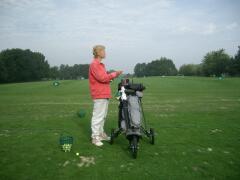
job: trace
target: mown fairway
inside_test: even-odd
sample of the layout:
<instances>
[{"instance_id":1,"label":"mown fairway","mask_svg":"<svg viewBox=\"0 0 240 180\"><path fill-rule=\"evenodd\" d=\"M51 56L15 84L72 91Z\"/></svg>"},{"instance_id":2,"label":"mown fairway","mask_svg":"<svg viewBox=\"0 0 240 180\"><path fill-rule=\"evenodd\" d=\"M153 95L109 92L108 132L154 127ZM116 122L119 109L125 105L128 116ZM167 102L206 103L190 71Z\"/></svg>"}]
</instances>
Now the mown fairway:
<instances>
[{"instance_id":1,"label":"mown fairway","mask_svg":"<svg viewBox=\"0 0 240 180\"><path fill-rule=\"evenodd\" d=\"M127 148L128 142L123 135L118 138L112 146L107 143L101 148L94 147L89 141L90 133L90 121L92 109L92 102L89 95L88 80L78 81L60 81L60 86L54 87L51 81L43 82L8 84L0 85L0 179L11 179L16 180L31 179L65 179L104 179L150 179L154 180L161 179L240 179L240 78L228 78L221 80L214 78L164 77L147 78L135 79L136 82L142 82L147 88L144 94L143 101L144 110L149 126L154 127L156 134L156 145L151 145L146 137L141 141L137 160L132 159ZM111 99L105 130L109 132L112 127L117 127L117 100ZM59 137L62 132L67 132L74 137L73 150L69 153L61 152L59 145ZM90 163L88 167L79 165L81 161L76 152L85 157L93 157L95 164ZM87 114L84 118L79 118L76 113L81 109L85 109ZM113 96L116 92L117 81L112 83Z\"/></svg>"}]
</instances>

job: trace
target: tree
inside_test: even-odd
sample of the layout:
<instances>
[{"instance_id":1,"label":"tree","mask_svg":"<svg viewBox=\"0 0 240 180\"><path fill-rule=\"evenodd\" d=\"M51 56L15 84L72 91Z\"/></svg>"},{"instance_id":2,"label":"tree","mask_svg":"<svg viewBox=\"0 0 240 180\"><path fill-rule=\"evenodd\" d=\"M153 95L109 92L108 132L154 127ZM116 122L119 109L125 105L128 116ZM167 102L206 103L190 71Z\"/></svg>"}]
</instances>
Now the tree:
<instances>
[{"instance_id":1,"label":"tree","mask_svg":"<svg viewBox=\"0 0 240 180\"><path fill-rule=\"evenodd\" d=\"M88 78L89 64L75 64L72 68L72 76L74 79L78 79L83 77L84 78Z\"/></svg>"},{"instance_id":2,"label":"tree","mask_svg":"<svg viewBox=\"0 0 240 180\"><path fill-rule=\"evenodd\" d=\"M223 74L225 74L229 72L230 62L231 64L230 57L228 54L226 54L224 49L219 49L221 50L215 51L210 52L205 55L203 60L202 61L203 72L206 76L215 75L219 76Z\"/></svg>"},{"instance_id":3,"label":"tree","mask_svg":"<svg viewBox=\"0 0 240 180\"><path fill-rule=\"evenodd\" d=\"M72 66L61 64L59 70L59 78L62 79L77 79L82 78L82 77L86 79L87 77L88 79L89 64L76 64Z\"/></svg>"},{"instance_id":4,"label":"tree","mask_svg":"<svg viewBox=\"0 0 240 180\"><path fill-rule=\"evenodd\" d=\"M162 58L158 59L146 64L147 63L139 63L135 65L134 70L135 75L139 77L146 76L154 76L165 75L169 76L178 74L177 73L177 70L172 60L164 57L160 57Z\"/></svg>"},{"instance_id":5,"label":"tree","mask_svg":"<svg viewBox=\"0 0 240 180\"><path fill-rule=\"evenodd\" d=\"M170 59L164 58L166 57L162 57L158 60L155 60L147 64L146 69L146 75L149 76L156 76L163 75L170 76L175 75L177 74L177 70L172 60Z\"/></svg>"},{"instance_id":6,"label":"tree","mask_svg":"<svg viewBox=\"0 0 240 180\"><path fill-rule=\"evenodd\" d=\"M70 69L68 65L61 64L60 67L59 71L60 75L60 79L73 79L71 78Z\"/></svg>"},{"instance_id":7,"label":"tree","mask_svg":"<svg viewBox=\"0 0 240 180\"><path fill-rule=\"evenodd\" d=\"M134 68L134 72L137 77L142 77L146 75L146 63L140 63L136 64Z\"/></svg>"},{"instance_id":8,"label":"tree","mask_svg":"<svg viewBox=\"0 0 240 180\"><path fill-rule=\"evenodd\" d=\"M0 83L13 82L18 82L33 81L40 80L49 76L49 65L47 61L45 60L45 56L42 54L38 52L33 52L28 49L27 50L17 49L7 49L0 52L0 71L1 69L0 77Z\"/></svg>"},{"instance_id":9,"label":"tree","mask_svg":"<svg viewBox=\"0 0 240 180\"><path fill-rule=\"evenodd\" d=\"M236 55L234 56L236 57L231 58L230 68L229 71L230 75L236 76L240 76L240 46L238 46L238 50Z\"/></svg>"},{"instance_id":10,"label":"tree","mask_svg":"<svg viewBox=\"0 0 240 180\"><path fill-rule=\"evenodd\" d=\"M186 64L182 65L179 69L179 74L181 74L187 76L198 76L202 74L201 72L201 70L202 72L201 67L202 69L201 64Z\"/></svg>"},{"instance_id":11,"label":"tree","mask_svg":"<svg viewBox=\"0 0 240 180\"><path fill-rule=\"evenodd\" d=\"M55 79L59 78L59 68L56 66L54 66L50 68L49 76L51 79Z\"/></svg>"},{"instance_id":12,"label":"tree","mask_svg":"<svg viewBox=\"0 0 240 180\"><path fill-rule=\"evenodd\" d=\"M8 73L5 65L3 61L0 60L0 82L7 82L8 77Z\"/></svg>"},{"instance_id":13,"label":"tree","mask_svg":"<svg viewBox=\"0 0 240 180\"><path fill-rule=\"evenodd\" d=\"M80 74L78 74L86 79L88 78L89 68L89 64L80 64L79 66Z\"/></svg>"}]
</instances>

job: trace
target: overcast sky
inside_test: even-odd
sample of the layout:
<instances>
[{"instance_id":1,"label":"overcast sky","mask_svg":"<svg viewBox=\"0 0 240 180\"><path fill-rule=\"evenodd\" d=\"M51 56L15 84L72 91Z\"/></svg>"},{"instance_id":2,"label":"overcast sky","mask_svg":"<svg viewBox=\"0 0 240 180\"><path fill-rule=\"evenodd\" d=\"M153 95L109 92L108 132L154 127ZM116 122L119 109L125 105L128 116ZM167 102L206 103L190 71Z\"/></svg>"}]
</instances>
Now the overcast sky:
<instances>
[{"instance_id":1,"label":"overcast sky","mask_svg":"<svg viewBox=\"0 0 240 180\"><path fill-rule=\"evenodd\" d=\"M127 72L133 72L134 65L139 62L149 62L163 56L172 59L177 67L185 63L200 63L203 57L207 52L224 48L229 55L234 55L240 42L240 1L236 0L154 0L120 0L116 1L112 0L0 0L0 50L8 48L19 48L42 52L51 65L90 63L92 58L92 46L96 44L102 44L106 46L107 56L105 63L108 69L121 69Z\"/></svg>"}]
</instances>

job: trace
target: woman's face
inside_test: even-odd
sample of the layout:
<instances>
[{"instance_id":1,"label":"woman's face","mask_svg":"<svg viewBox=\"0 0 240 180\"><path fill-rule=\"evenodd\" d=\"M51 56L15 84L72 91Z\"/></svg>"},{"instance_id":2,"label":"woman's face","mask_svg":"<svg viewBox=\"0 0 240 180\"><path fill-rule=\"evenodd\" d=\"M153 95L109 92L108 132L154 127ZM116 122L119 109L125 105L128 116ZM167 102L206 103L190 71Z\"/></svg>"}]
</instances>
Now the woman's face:
<instances>
[{"instance_id":1,"label":"woman's face","mask_svg":"<svg viewBox=\"0 0 240 180\"><path fill-rule=\"evenodd\" d=\"M100 58L104 59L106 56L105 50L103 49L102 48L99 52L99 54L98 54Z\"/></svg>"}]
</instances>

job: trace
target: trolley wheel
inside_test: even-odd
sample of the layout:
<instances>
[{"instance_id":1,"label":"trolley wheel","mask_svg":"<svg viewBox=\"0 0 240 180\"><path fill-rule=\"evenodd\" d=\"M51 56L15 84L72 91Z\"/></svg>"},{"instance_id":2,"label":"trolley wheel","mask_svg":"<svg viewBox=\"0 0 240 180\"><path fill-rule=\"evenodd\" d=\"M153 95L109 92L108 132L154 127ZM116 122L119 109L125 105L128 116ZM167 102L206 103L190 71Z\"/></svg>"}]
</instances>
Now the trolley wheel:
<instances>
[{"instance_id":1,"label":"trolley wheel","mask_svg":"<svg viewBox=\"0 0 240 180\"><path fill-rule=\"evenodd\" d=\"M154 129L152 128L150 128L150 137L149 135L150 139L150 142L153 146L155 143L155 138Z\"/></svg>"},{"instance_id":2,"label":"trolley wheel","mask_svg":"<svg viewBox=\"0 0 240 180\"><path fill-rule=\"evenodd\" d=\"M132 155L135 160L137 158L138 146L138 140L137 136L133 136L131 142L131 147L130 145Z\"/></svg>"},{"instance_id":3,"label":"trolley wheel","mask_svg":"<svg viewBox=\"0 0 240 180\"><path fill-rule=\"evenodd\" d=\"M112 145L114 141L114 131L116 130L112 129L111 128L110 141L111 146Z\"/></svg>"}]
</instances>

